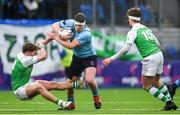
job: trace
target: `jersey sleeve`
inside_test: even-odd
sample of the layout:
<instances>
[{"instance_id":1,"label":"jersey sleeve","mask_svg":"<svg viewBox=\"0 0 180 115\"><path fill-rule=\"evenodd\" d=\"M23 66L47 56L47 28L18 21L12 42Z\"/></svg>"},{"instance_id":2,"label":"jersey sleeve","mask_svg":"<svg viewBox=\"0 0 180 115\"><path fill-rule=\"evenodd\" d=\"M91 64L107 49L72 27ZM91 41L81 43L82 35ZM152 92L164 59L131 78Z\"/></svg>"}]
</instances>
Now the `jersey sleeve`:
<instances>
[{"instance_id":1,"label":"jersey sleeve","mask_svg":"<svg viewBox=\"0 0 180 115\"><path fill-rule=\"evenodd\" d=\"M59 24L60 28L64 28L62 29L66 28L64 29L69 29L73 28L74 24L74 20L73 19L69 19L67 20L63 20L59 21Z\"/></svg>"},{"instance_id":2,"label":"jersey sleeve","mask_svg":"<svg viewBox=\"0 0 180 115\"><path fill-rule=\"evenodd\" d=\"M89 32L83 32L79 34L80 35L75 38L80 42L78 43L83 44L90 41L91 35L91 33Z\"/></svg>"},{"instance_id":3,"label":"jersey sleeve","mask_svg":"<svg viewBox=\"0 0 180 115\"><path fill-rule=\"evenodd\" d=\"M126 43L129 44L133 44L137 36L137 31L132 30L128 32L127 37Z\"/></svg>"},{"instance_id":4,"label":"jersey sleeve","mask_svg":"<svg viewBox=\"0 0 180 115\"><path fill-rule=\"evenodd\" d=\"M21 63L26 67L27 67L33 64L37 63L38 59L37 61L37 56L28 56L26 57L21 59Z\"/></svg>"},{"instance_id":5,"label":"jersey sleeve","mask_svg":"<svg viewBox=\"0 0 180 115\"><path fill-rule=\"evenodd\" d=\"M130 48L131 48L132 44L125 44L121 50L117 53L109 58L113 59L111 60L114 60L120 57L126 53L126 51L127 53Z\"/></svg>"}]
</instances>

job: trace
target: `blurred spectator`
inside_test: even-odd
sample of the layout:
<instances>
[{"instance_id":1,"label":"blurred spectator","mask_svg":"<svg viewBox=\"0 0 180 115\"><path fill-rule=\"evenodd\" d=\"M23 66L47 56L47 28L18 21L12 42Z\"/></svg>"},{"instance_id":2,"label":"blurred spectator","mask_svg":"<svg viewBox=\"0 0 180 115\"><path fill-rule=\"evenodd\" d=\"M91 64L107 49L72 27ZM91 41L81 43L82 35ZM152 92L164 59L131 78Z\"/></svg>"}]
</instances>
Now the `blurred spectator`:
<instances>
[{"instance_id":1,"label":"blurred spectator","mask_svg":"<svg viewBox=\"0 0 180 115\"><path fill-rule=\"evenodd\" d=\"M4 0L4 4L2 5L4 5L3 10L3 18L11 18L11 10L10 12L12 3L11 2L13 1L9 0Z\"/></svg>"},{"instance_id":2,"label":"blurred spectator","mask_svg":"<svg viewBox=\"0 0 180 115\"><path fill-rule=\"evenodd\" d=\"M46 18L46 13L47 15L46 10L46 4L45 0L42 0L42 1L38 3L39 7L37 13L37 18L41 18L40 19Z\"/></svg>"},{"instance_id":3,"label":"blurred spectator","mask_svg":"<svg viewBox=\"0 0 180 115\"><path fill-rule=\"evenodd\" d=\"M121 22L119 23L122 24L123 24L127 22L125 18L120 18L123 17L127 16L126 15L126 12L128 8L127 9L127 5L126 0L116 0L115 4L117 4L119 9L118 16L119 17L120 17L117 21ZM119 19L120 19L121 20L119 20Z\"/></svg>"},{"instance_id":4,"label":"blurred spectator","mask_svg":"<svg viewBox=\"0 0 180 115\"><path fill-rule=\"evenodd\" d=\"M146 5L144 0L142 0L139 5L140 8L142 12L143 16L143 21L144 21L146 25L150 25L150 24L152 20L152 18L149 10Z\"/></svg>"},{"instance_id":5,"label":"blurred spectator","mask_svg":"<svg viewBox=\"0 0 180 115\"><path fill-rule=\"evenodd\" d=\"M97 19L100 20L101 25L102 24L106 24L107 22L106 21L105 14L105 10L103 5L99 3L97 5Z\"/></svg>"},{"instance_id":6,"label":"blurred spectator","mask_svg":"<svg viewBox=\"0 0 180 115\"><path fill-rule=\"evenodd\" d=\"M23 2L23 0L5 0L4 2L3 13L4 11L3 15L3 19L20 19L25 18L26 14L27 16Z\"/></svg>"},{"instance_id":7,"label":"blurred spectator","mask_svg":"<svg viewBox=\"0 0 180 115\"><path fill-rule=\"evenodd\" d=\"M134 6L135 6L135 1L129 0L115 0L115 24L125 25L129 22L125 19L127 18L123 18L126 17L126 11L130 8Z\"/></svg>"},{"instance_id":8,"label":"blurred spectator","mask_svg":"<svg viewBox=\"0 0 180 115\"><path fill-rule=\"evenodd\" d=\"M3 4L4 0L0 0L0 18L2 18L3 14Z\"/></svg>"},{"instance_id":9,"label":"blurred spectator","mask_svg":"<svg viewBox=\"0 0 180 115\"><path fill-rule=\"evenodd\" d=\"M37 16L37 12L39 8L39 3L44 1L42 0L23 0L23 4L25 8L26 14L27 17L25 17L31 19L32 18L36 18ZM23 10L24 9L20 10L23 11Z\"/></svg>"},{"instance_id":10,"label":"blurred spectator","mask_svg":"<svg viewBox=\"0 0 180 115\"><path fill-rule=\"evenodd\" d=\"M97 0L96 7L96 12L97 24L107 25L110 24L110 15L111 17L110 13L111 13L110 7L111 1L103 0Z\"/></svg>"},{"instance_id":11,"label":"blurred spectator","mask_svg":"<svg viewBox=\"0 0 180 115\"><path fill-rule=\"evenodd\" d=\"M45 7L44 11L41 11L46 13L46 18L51 19L66 19L67 17L67 12L68 0L44 0L45 2Z\"/></svg>"},{"instance_id":12,"label":"blurred spectator","mask_svg":"<svg viewBox=\"0 0 180 115\"><path fill-rule=\"evenodd\" d=\"M0 16L4 19L29 19L46 18L52 19L57 18L55 19L60 18L62 19L67 18L67 5L68 1L66 0L5 0L1 0L0 3L0 10L3 6L3 11L2 15L4 16L1 16L1 12L0 11ZM1 7L2 3L4 5Z\"/></svg>"},{"instance_id":13,"label":"blurred spectator","mask_svg":"<svg viewBox=\"0 0 180 115\"><path fill-rule=\"evenodd\" d=\"M180 6L180 1L180 0L177 0L178 4L178 5L179 6ZM180 13L180 7L179 7L178 7L178 11ZM178 22L177 27L180 27L180 23L179 24ZM180 18L180 14L179 14L179 18Z\"/></svg>"},{"instance_id":14,"label":"blurred spectator","mask_svg":"<svg viewBox=\"0 0 180 115\"><path fill-rule=\"evenodd\" d=\"M178 52L176 47L172 44L171 44L167 46L166 49L167 58L169 59L173 59L174 60L178 59Z\"/></svg>"},{"instance_id":15,"label":"blurred spectator","mask_svg":"<svg viewBox=\"0 0 180 115\"><path fill-rule=\"evenodd\" d=\"M80 11L84 13L86 15L86 19L87 23L92 23L92 17L93 19L92 12L92 5L91 4L87 2L88 3L84 3L80 4Z\"/></svg>"}]
</instances>

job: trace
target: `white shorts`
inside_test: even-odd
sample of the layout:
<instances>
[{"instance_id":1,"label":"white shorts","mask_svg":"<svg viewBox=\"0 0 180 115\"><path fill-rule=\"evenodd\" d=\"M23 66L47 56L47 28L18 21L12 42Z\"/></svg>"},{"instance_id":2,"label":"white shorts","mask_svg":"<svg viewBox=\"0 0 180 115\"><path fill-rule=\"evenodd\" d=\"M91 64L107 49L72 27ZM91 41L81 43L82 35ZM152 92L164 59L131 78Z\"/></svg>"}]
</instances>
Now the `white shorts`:
<instances>
[{"instance_id":1,"label":"white shorts","mask_svg":"<svg viewBox=\"0 0 180 115\"><path fill-rule=\"evenodd\" d=\"M163 70L163 66L164 60L162 52L158 52L158 53L151 55L143 59L142 64L142 75L149 76L155 76L157 74L162 74Z\"/></svg>"},{"instance_id":2,"label":"white shorts","mask_svg":"<svg viewBox=\"0 0 180 115\"><path fill-rule=\"evenodd\" d=\"M21 100L28 100L33 98L28 97L26 93L26 87L33 84L34 83L36 82L30 82L32 81L29 82L26 84L20 87L15 91L14 92L14 93L16 97L17 98Z\"/></svg>"}]
</instances>

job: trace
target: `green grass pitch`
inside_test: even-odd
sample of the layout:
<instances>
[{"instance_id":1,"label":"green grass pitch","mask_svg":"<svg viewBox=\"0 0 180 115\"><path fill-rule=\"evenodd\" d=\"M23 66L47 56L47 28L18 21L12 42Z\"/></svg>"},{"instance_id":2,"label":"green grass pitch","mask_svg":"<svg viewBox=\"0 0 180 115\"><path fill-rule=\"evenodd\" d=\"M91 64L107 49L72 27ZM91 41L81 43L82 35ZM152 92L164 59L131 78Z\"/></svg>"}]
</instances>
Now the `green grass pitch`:
<instances>
[{"instance_id":1,"label":"green grass pitch","mask_svg":"<svg viewBox=\"0 0 180 115\"><path fill-rule=\"evenodd\" d=\"M175 111L161 111L161 107L162 109L164 107L164 103L155 98L151 96L141 88L137 89L131 88L119 88L117 89L100 89L100 93L102 102L102 109L98 110L95 109L94 106L92 99L91 93L89 89L80 89L75 91L75 97L76 109L74 110L69 111L65 110L57 110L58 106L52 103L45 100L40 96L35 97L33 100L27 101L20 101L14 96L12 91L0 91L0 114L18 114L16 115L25 114L157 114L180 114L180 108ZM53 94L61 99L66 100L66 91L52 91ZM180 90L178 89L174 98L175 103L180 107Z\"/></svg>"}]
</instances>

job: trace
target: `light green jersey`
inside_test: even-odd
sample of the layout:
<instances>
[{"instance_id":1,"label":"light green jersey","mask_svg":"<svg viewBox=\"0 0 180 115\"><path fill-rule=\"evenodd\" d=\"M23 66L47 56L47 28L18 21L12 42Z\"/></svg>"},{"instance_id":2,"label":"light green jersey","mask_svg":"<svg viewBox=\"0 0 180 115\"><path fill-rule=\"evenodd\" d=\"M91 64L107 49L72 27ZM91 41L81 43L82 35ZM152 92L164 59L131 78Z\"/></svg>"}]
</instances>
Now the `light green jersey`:
<instances>
[{"instance_id":1,"label":"light green jersey","mask_svg":"<svg viewBox=\"0 0 180 115\"><path fill-rule=\"evenodd\" d=\"M155 36L153 34L151 30L145 26L140 24L135 24L137 25L134 25L131 31L130 33L129 31L129 38L131 38L131 36L133 33L133 32L135 33L134 38L131 39L134 39L134 43L135 43L142 57L144 58L146 57L154 54L160 52L160 49L157 44L157 40ZM131 41L133 40L128 40Z\"/></svg>"},{"instance_id":2,"label":"light green jersey","mask_svg":"<svg viewBox=\"0 0 180 115\"><path fill-rule=\"evenodd\" d=\"M30 77L33 67L33 63L37 62L36 61L32 56L27 58L24 56L25 57L21 56L17 57L19 56L17 56L14 63L12 70L12 74L11 75L12 79L11 84L13 90L17 90L20 87L24 85L30 81ZM22 60L26 60L24 61L22 63ZM21 53L20 55L22 55ZM23 64L24 62L24 66ZM24 58L21 58L22 57ZM26 66L27 65L29 66Z\"/></svg>"}]
</instances>

